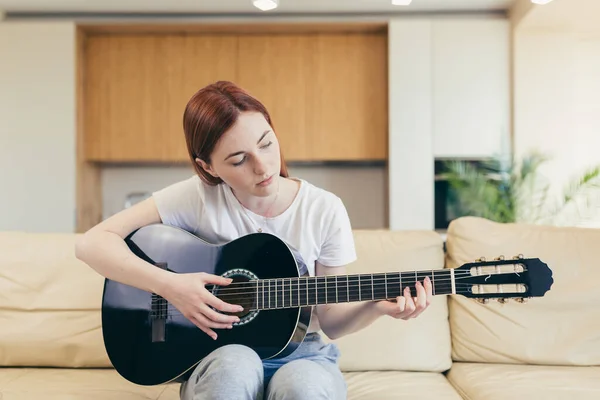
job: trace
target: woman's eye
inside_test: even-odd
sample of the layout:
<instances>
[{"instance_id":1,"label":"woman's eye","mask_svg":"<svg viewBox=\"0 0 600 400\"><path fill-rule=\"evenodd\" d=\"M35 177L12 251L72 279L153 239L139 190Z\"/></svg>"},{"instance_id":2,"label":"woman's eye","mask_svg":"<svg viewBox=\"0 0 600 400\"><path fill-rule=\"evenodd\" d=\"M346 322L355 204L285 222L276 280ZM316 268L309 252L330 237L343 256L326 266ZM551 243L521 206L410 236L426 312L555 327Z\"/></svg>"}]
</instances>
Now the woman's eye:
<instances>
[{"instance_id":1,"label":"woman's eye","mask_svg":"<svg viewBox=\"0 0 600 400\"><path fill-rule=\"evenodd\" d=\"M269 142L263 146L262 147L262 148L266 148L270 146L272 143L271 141Z\"/></svg>"},{"instance_id":2,"label":"woman's eye","mask_svg":"<svg viewBox=\"0 0 600 400\"><path fill-rule=\"evenodd\" d=\"M243 157L239 162L232 164L235 166L239 166L243 164L245 162L246 158L247 157Z\"/></svg>"}]
</instances>

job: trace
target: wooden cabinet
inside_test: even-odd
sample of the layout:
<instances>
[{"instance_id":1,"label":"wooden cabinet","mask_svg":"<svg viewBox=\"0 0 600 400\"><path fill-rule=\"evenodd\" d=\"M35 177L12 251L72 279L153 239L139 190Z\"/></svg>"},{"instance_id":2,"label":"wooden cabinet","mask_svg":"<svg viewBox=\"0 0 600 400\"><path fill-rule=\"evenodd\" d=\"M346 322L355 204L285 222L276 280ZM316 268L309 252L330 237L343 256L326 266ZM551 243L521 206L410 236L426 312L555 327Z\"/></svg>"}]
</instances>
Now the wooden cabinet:
<instances>
[{"instance_id":1,"label":"wooden cabinet","mask_svg":"<svg viewBox=\"0 0 600 400\"><path fill-rule=\"evenodd\" d=\"M311 78L308 62L311 56L310 51L310 38L306 36L294 35L261 35L242 36L239 41L239 71L237 77L237 83L248 91L262 102L270 113L275 132L278 136L284 157L289 160L306 160L311 159L312 138L308 128L307 108L309 88L308 82Z\"/></svg>"},{"instance_id":2,"label":"wooden cabinet","mask_svg":"<svg viewBox=\"0 0 600 400\"><path fill-rule=\"evenodd\" d=\"M237 52L237 37L232 35L200 36L152 35L105 35L88 37L86 49L84 117L86 144L86 157L91 160L117 162L140 161L183 161L188 160L182 126L183 111L188 100L200 87L218 79L235 79Z\"/></svg>"},{"instance_id":3,"label":"wooden cabinet","mask_svg":"<svg viewBox=\"0 0 600 400\"><path fill-rule=\"evenodd\" d=\"M84 89L84 128L86 159L105 162L188 162L182 126L182 117L186 102L199 88L217 80L232 80L246 89L264 103L270 113L286 159L290 161L341 160L385 160L387 156L387 37L385 32L277 33L244 34L104 34L90 35L85 46Z\"/></svg>"},{"instance_id":4,"label":"wooden cabinet","mask_svg":"<svg viewBox=\"0 0 600 400\"><path fill-rule=\"evenodd\" d=\"M308 123L307 127L312 141L311 155L314 159L381 160L387 159L388 118L387 36L375 34L339 34L337 35L319 35L311 41L311 52L310 65L312 78L307 82L309 88L306 119Z\"/></svg>"}]
</instances>

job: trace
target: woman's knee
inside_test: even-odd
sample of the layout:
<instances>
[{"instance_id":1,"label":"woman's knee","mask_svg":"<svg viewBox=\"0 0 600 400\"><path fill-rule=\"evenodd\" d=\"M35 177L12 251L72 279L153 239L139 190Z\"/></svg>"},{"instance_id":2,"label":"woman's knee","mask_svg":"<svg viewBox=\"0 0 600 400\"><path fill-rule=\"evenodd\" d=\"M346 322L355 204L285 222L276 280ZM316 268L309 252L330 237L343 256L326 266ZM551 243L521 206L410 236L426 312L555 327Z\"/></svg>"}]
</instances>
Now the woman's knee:
<instances>
[{"instance_id":1,"label":"woman's knee","mask_svg":"<svg viewBox=\"0 0 600 400\"><path fill-rule=\"evenodd\" d=\"M245 346L237 345L228 345L216 349L204 358L198 365L188 381L181 386L181 398L186 400L191 399L210 399L219 396L226 398L254 399L263 395L263 370L262 361L255 351Z\"/></svg>"},{"instance_id":2,"label":"woman's knee","mask_svg":"<svg viewBox=\"0 0 600 400\"><path fill-rule=\"evenodd\" d=\"M269 393L268 400L276 400L281 398L292 399L330 399L345 398L344 390L346 385L340 372L338 377L319 364L308 360L296 360L281 367L274 375L269 384L268 393Z\"/></svg>"},{"instance_id":3,"label":"woman's knee","mask_svg":"<svg viewBox=\"0 0 600 400\"><path fill-rule=\"evenodd\" d=\"M247 346L233 344L220 347L209 354L203 362L205 361L214 366L221 372L232 371L252 371L254 370L263 372L262 361L256 352Z\"/></svg>"}]
</instances>

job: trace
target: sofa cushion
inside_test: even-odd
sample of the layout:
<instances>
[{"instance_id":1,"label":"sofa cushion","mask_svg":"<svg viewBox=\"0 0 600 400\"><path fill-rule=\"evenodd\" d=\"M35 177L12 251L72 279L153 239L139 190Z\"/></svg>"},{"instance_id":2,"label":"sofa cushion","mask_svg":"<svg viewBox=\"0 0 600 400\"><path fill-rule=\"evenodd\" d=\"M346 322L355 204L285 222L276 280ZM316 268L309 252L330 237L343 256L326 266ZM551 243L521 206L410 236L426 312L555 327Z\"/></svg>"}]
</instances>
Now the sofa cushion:
<instances>
[{"instance_id":1,"label":"sofa cushion","mask_svg":"<svg viewBox=\"0 0 600 400\"><path fill-rule=\"evenodd\" d=\"M156 386L143 386L135 385L125 380L113 369L80 369L46 368L0 368L0 399L9 400L33 400L37 399L54 400L74 400L78 399L95 400L174 400L179 399L179 384L175 383Z\"/></svg>"},{"instance_id":2,"label":"sofa cushion","mask_svg":"<svg viewBox=\"0 0 600 400\"><path fill-rule=\"evenodd\" d=\"M496 223L482 218L464 217L452 222L448 230L447 245L447 266L453 268L482 256L490 260L501 254L508 258L521 253L527 258L539 258L552 269L554 282L550 290L544 296L530 299L528 303L522 304L511 301L505 304L500 304L494 301L484 305L459 295L453 296L449 301L450 322L452 331L452 358L458 361L562 365L600 365L600 336L597 331L600 318L600 291L596 285L600 280L600 250L597 246L600 241L600 229Z\"/></svg>"},{"instance_id":3,"label":"sofa cushion","mask_svg":"<svg viewBox=\"0 0 600 400\"><path fill-rule=\"evenodd\" d=\"M425 372L374 371L369 371L365 372L352 372L344 374L348 387L348 400L369 400L373 399L382 400L400 399L441 400L460 400L461 396L441 373Z\"/></svg>"},{"instance_id":4,"label":"sofa cushion","mask_svg":"<svg viewBox=\"0 0 600 400\"><path fill-rule=\"evenodd\" d=\"M40 366L99 367L111 365L103 345L100 309L104 279L89 267L75 258L74 249L77 234L57 234L10 232L0 232L0 327L0 366Z\"/></svg>"},{"instance_id":5,"label":"sofa cushion","mask_svg":"<svg viewBox=\"0 0 600 400\"><path fill-rule=\"evenodd\" d=\"M466 363L456 362L446 377L464 398L474 400L537 399L552 400L575 399L595 399L600 398L600 367L552 366L467 363Z\"/></svg>"},{"instance_id":6,"label":"sofa cushion","mask_svg":"<svg viewBox=\"0 0 600 400\"><path fill-rule=\"evenodd\" d=\"M0 398L7 400L36 400L40 399L51 400L77 399L94 400L178 400L180 384L174 383L148 387L135 385L121 378L115 370L106 369L8 368L0 368ZM459 400L460 396L441 373L384 371L382 372L356 372L344 374L348 387L348 400L415 398L424 399Z\"/></svg>"},{"instance_id":7,"label":"sofa cushion","mask_svg":"<svg viewBox=\"0 0 600 400\"><path fill-rule=\"evenodd\" d=\"M341 351L340 366L343 371L391 370L429 371L438 372L449 369L451 365L450 337L446 296L435 296L429 308L417 318L406 321L385 317L379 319L366 328L335 340ZM358 260L347 267L348 274L361 273L442 269L444 264L443 242L440 235L432 231L400 231L356 230L354 233Z\"/></svg>"}]
</instances>

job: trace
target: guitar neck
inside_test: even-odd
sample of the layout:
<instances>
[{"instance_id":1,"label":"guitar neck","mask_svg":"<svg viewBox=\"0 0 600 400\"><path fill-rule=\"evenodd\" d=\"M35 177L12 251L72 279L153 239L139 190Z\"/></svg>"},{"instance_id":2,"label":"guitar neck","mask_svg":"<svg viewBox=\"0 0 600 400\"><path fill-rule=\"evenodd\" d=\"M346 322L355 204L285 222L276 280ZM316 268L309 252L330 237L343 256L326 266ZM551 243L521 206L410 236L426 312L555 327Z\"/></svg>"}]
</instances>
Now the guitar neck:
<instances>
[{"instance_id":1,"label":"guitar neck","mask_svg":"<svg viewBox=\"0 0 600 400\"><path fill-rule=\"evenodd\" d=\"M425 277L429 277L432 283L432 295L445 295L457 293L453 269L420 271L346 275L339 275L291 278L263 279L246 282L244 291L254 297L254 309L263 310L338 303L366 301L390 300L404 294L406 286L410 289L412 296L416 296L416 289L415 285L418 280L422 283Z\"/></svg>"}]
</instances>

